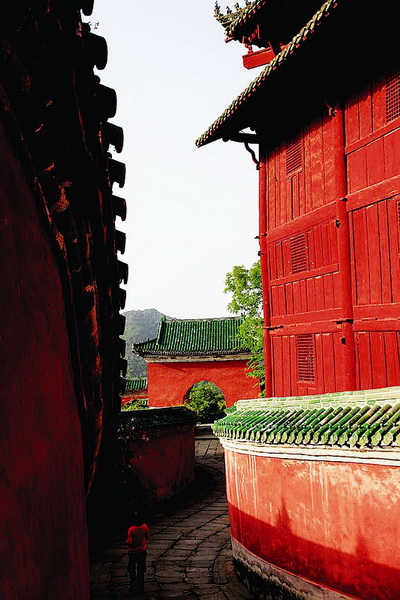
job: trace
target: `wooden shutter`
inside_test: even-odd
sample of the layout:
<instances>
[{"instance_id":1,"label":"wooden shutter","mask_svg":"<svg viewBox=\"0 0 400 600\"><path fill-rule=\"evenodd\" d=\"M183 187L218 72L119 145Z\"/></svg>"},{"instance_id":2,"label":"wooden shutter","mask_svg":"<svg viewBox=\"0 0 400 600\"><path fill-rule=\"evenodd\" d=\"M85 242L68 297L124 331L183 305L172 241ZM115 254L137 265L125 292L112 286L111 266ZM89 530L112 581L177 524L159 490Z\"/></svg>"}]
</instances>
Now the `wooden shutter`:
<instances>
[{"instance_id":1,"label":"wooden shutter","mask_svg":"<svg viewBox=\"0 0 400 600\"><path fill-rule=\"evenodd\" d=\"M315 381L315 362L314 343L313 334L300 334L296 336L297 354L298 381L313 382Z\"/></svg>"},{"instance_id":2,"label":"wooden shutter","mask_svg":"<svg viewBox=\"0 0 400 600\"><path fill-rule=\"evenodd\" d=\"M300 133L286 142L286 174L288 175L302 168L303 164L302 141L302 137Z\"/></svg>"},{"instance_id":3,"label":"wooden shutter","mask_svg":"<svg viewBox=\"0 0 400 600\"><path fill-rule=\"evenodd\" d=\"M297 273L303 271L308 270L308 259L306 239L306 233L301 233L297 235L290 238L290 246L291 268L291 273Z\"/></svg>"}]
</instances>

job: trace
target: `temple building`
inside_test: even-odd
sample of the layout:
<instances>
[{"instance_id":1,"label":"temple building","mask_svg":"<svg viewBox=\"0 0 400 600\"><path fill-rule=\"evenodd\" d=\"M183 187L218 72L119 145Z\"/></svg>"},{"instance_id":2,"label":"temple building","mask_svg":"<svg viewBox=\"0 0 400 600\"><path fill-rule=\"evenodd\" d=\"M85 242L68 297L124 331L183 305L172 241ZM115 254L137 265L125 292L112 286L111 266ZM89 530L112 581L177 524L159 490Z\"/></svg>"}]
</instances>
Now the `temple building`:
<instances>
[{"instance_id":1,"label":"temple building","mask_svg":"<svg viewBox=\"0 0 400 600\"><path fill-rule=\"evenodd\" d=\"M214 427L226 449L228 497L235 557L239 571L269 599L276 593L282 598L356 598L364 600L394 600L400 596L400 564L397 556L399 479L400 369L400 76L398 47L399 4L393 0L384 0L378 5L361 1L329 0L323 3L267 0L257 0L223 14L217 5L216 16L225 28L226 41L236 40L245 44L244 67L263 66L258 75L197 140L198 147L218 140L242 142L257 164L259 176L259 232L264 314L264 346L267 400L237 402L234 411Z\"/></svg>"},{"instance_id":2,"label":"temple building","mask_svg":"<svg viewBox=\"0 0 400 600\"><path fill-rule=\"evenodd\" d=\"M163 317L160 321L156 338L133 345L133 351L146 360L148 367L148 392L149 406L171 406L184 404L193 385L202 381L212 382L223 392L228 407L240 399L253 398L260 393L259 379L249 377L247 363L250 358L250 349L242 347L238 339L239 329L244 320L238 317L203 319L188 319L180 320Z\"/></svg>"}]
</instances>

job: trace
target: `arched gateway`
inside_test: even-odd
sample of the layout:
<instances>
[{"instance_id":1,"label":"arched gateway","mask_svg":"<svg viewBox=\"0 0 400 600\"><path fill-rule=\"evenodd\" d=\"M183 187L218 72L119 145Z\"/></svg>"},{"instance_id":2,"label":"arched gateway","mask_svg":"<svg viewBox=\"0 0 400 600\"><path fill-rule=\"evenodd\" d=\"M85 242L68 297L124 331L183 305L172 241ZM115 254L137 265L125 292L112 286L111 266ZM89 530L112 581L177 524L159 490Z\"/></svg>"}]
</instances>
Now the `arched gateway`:
<instances>
[{"instance_id":1,"label":"arched gateway","mask_svg":"<svg viewBox=\"0 0 400 600\"><path fill-rule=\"evenodd\" d=\"M148 390L149 406L170 406L183 404L188 390L197 382L208 381L218 386L224 394L227 406L232 406L237 400L255 398L260 391L258 379L247 377L248 370L247 363L250 357L249 349L241 347L237 336L243 319L239 318L188 319L180 320L163 317L160 322L157 337L151 340L133 345L133 351L144 358L148 365Z\"/></svg>"}]
</instances>

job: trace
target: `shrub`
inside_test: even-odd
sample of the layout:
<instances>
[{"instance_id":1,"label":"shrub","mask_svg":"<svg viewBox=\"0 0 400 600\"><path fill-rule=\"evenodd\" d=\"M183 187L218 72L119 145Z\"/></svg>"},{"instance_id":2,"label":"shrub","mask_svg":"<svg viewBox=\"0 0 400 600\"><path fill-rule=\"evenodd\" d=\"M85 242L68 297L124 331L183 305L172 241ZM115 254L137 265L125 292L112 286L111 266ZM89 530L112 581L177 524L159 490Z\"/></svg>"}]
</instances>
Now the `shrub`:
<instances>
[{"instance_id":1,"label":"shrub","mask_svg":"<svg viewBox=\"0 0 400 600\"><path fill-rule=\"evenodd\" d=\"M210 423L224 416L224 410L226 406L225 399L220 389L214 384L210 382L201 382L194 385L189 393L188 406L197 413L198 420L202 423Z\"/></svg>"},{"instance_id":2,"label":"shrub","mask_svg":"<svg viewBox=\"0 0 400 600\"><path fill-rule=\"evenodd\" d=\"M121 406L121 411L129 411L141 409L148 408L147 400L145 399L134 399L127 402Z\"/></svg>"}]
</instances>

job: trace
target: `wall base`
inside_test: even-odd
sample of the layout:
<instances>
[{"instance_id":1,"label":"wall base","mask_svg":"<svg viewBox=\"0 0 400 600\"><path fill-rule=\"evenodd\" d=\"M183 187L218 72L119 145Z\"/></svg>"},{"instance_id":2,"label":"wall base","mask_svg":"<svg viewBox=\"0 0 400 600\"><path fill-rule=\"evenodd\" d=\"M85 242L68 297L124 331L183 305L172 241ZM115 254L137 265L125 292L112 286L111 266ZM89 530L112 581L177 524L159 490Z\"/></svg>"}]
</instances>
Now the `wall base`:
<instances>
[{"instance_id":1,"label":"wall base","mask_svg":"<svg viewBox=\"0 0 400 600\"><path fill-rule=\"evenodd\" d=\"M333 590L321 586L300 577L294 575L267 562L250 552L241 544L232 538L232 547L235 570L239 578L251 591L254 595L262 600L359 600L352 596L344 595Z\"/></svg>"}]
</instances>

